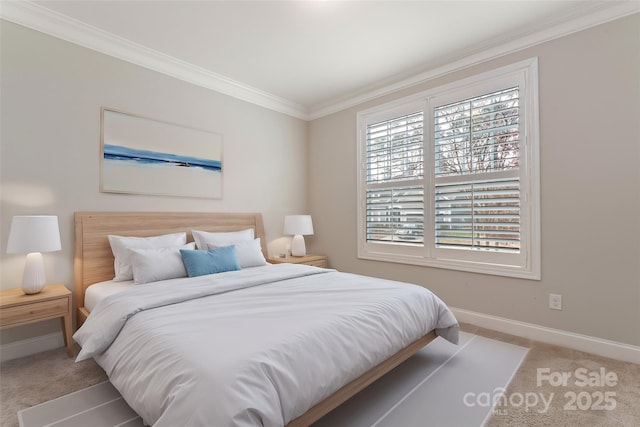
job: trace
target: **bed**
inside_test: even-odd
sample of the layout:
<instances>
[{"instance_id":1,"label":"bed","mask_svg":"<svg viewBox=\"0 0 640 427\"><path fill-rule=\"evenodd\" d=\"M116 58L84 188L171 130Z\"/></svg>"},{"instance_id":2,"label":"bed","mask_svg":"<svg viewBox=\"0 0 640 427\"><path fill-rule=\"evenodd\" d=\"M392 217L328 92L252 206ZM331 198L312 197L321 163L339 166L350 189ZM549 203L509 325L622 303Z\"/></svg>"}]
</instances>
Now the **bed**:
<instances>
[{"instance_id":1,"label":"bed","mask_svg":"<svg viewBox=\"0 0 640 427\"><path fill-rule=\"evenodd\" d=\"M436 296L422 287L313 267L290 264L267 265L189 278L179 278L126 287L91 303L91 313L85 305L85 295L91 286L108 288L114 276L114 259L108 235L145 237L185 231L188 241L193 241L192 230L224 233L252 229L263 254L267 253L262 216L258 213L194 213L76 212L75 217L75 261L77 322L80 327L73 338L83 347L78 359L93 357L105 370L112 383L146 423L159 426L183 425L258 426L306 426L310 425L411 356L438 336L456 343L458 326L454 316Z\"/></svg>"}]
</instances>

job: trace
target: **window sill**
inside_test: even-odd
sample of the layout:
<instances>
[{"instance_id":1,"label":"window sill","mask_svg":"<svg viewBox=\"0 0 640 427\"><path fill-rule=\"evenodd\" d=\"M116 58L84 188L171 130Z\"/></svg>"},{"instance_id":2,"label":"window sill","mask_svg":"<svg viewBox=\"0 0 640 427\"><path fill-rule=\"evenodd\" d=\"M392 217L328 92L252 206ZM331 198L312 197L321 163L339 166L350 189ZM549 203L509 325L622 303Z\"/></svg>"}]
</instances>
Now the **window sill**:
<instances>
[{"instance_id":1,"label":"window sill","mask_svg":"<svg viewBox=\"0 0 640 427\"><path fill-rule=\"evenodd\" d=\"M483 263L478 262L427 258L418 256L411 256L370 252L366 253L359 253L357 258L362 259L387 262L421 266L476 273L508 277L531 280L541 280L540 268L532 268L528 269L524 267L508 265Z\"/></svg>"}]
</instances>

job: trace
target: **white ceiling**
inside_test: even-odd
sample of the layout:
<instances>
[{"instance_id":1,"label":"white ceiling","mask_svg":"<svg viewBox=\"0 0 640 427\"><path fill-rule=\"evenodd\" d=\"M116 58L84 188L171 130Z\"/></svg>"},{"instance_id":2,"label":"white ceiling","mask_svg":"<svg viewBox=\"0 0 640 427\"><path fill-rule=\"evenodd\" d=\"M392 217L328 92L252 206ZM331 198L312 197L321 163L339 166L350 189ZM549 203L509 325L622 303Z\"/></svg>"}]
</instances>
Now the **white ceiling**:
<instances>
[{"instance_id":1,"label":"white ceiling","mask_svg":"<svg viewBox=\"0 0 640 427\"><path fill-rule=\"evenodd\" d=\"M506 51L514 49L513 40L524 40L522 48L536 40L535 34L546 34L541 41L624 15L638 11L639 2L585 1L234 1L50 1L22 2L21 15L32 15L26 23L3 1L3 18L112 54L112 49L135 50L135 54L120 56L133 62L145 56L163 60L187 71L198 76L194 80L215 79L234 87L240 98L270 98L270 103L285 105L281 110L305 118L315 117L368 94L378 94L386 88L409 83L428 75L431 71L506 45ZM576 24L566 30L548 31L563 27L568 21ZM101 38L111 42L108 49L104 43L88 40ZM75 28L73 37L60 34L69 33L71 27ZM51 29L54 21L58 21L57 32ZM586 17L598 15L597 21ZM241 96L243 90L253 95Z\"/></svg>"}]
</instances>

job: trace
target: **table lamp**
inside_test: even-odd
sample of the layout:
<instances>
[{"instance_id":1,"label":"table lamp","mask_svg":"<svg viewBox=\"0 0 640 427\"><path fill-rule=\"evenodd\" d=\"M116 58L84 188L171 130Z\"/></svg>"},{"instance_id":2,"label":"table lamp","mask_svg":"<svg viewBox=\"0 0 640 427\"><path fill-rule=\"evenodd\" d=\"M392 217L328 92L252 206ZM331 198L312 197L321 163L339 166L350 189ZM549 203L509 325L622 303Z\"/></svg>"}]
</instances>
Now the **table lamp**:
<instances>
[{"instance_id":1,"label":"table lamp","mask_svg":"<svg viewBox=\"0 0 640 427\"><path fill-rule=\"evenodd\" d=\"M291 246L291 252L292 256L306 256L306 249L303 235L313 235L314 233L311 216L309 215L290 215L285 216L284 225L284 234L293 235Z\"/></svg>"},{"instance_id":2,"label":"table lamp","mask_svg":"<svg viewBox=\"0 0 640 427\"><path fill-rule=\"evenodd\" d=\"M23 274L22 289L26 294L35 294L40 292L45 284L45 273L43 260L41 252L48 252L61 250L61 243L57 216L47 215L36 215L32 216L13 216L7 246L7 253L25 253L27 256Z\"/></svg>"}]
</instances>

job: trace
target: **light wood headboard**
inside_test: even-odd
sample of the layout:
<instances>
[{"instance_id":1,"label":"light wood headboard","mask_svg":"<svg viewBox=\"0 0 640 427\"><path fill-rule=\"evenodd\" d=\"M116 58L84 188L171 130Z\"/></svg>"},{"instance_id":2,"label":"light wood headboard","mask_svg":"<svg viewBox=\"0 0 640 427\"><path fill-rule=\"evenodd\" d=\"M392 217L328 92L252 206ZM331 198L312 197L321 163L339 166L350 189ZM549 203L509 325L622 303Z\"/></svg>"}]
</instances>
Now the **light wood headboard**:
<instances>
[{"instance_id":1,"label":"light wood headboard","mask_svg":"<svg viewBox=\"0 0 640 427\"><path fill-rule=\"evenodd\" d=\"M78 311L77 325L80 326L88 314L84 308L85 290L94 283L109 280L114 277L114 259L108 240L108 235L145 237L184 231L187 235L187 242L193 241L191 229L215 232L237 231L253 227L256 237L261 239L263 254L267 257L266 241L261 213L238 213L154 212L75 212L75 257L74 261L75 279L75 300Z\"/></svg>"}]
</instances>

